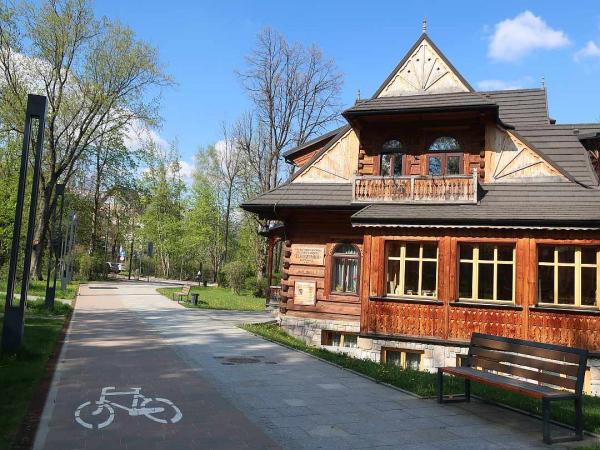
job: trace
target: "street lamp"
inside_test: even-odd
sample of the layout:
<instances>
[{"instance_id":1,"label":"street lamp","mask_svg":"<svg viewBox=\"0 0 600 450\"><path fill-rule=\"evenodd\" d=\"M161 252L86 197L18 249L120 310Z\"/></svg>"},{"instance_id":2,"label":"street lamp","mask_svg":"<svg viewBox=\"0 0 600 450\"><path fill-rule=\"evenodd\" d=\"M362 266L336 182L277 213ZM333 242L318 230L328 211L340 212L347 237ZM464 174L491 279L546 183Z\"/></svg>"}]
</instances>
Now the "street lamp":
<instances>
[{"instance_id":1,"label":"street lamp","mask_svg":"<svg viewBox=\"0 0 600 450\"><path fill-rule=\"evenodd\" d=\"M55 293L59 258L61 250L62 232L62 223L64 202L65 184L56 184L56 200L52 219L53 227L51 235L51 253L49 256L46 287L45 306L50 309L54 308ZM54 227L56 223L56 208L60 199L60 208L58 228L56 230ZM51 273L53 269L53 276L52 287L50 284Z\"/></svg>"},{"instance_id":2,"label":"street lamp","mask_svg":"<svg viewBox=\"0 0 600 450\"><path fill-rule=\"evenodd\" d=\"M42 153L44 140L44 132L47 107L47 98L43 96L28 94L27 102L17 197L7 284L7 288L1 345L3 350L9 352L14 352L20 347L24 332L24 315L28 292L35 225L41 168ZM20 295L19 302L15 301L14 293L21 240L21 230L29 164L29 151L33 139L35 146L33 169L26 239L25 243Z\"/></svg>"}]
</instances>

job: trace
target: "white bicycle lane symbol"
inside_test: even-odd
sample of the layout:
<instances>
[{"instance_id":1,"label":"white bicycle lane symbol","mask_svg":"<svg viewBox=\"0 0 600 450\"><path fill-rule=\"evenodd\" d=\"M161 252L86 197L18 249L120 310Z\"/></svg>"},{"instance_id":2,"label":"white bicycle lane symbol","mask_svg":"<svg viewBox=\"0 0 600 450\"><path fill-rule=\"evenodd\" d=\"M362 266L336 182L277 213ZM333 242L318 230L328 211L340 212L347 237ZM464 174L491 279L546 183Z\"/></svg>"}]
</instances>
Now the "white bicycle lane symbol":
<instances>
[{"instance_id":1,"label":"white bicycle lane symbol","mask_svg":"<svg viewBox=\"0 0 600 450\"><path fill-rule=\"evenodd\" d=\"M103 387L98 401L88 401L81 404L75 411L75 421L87 429L101 429L106 427L113 422L115 415L115 408L124 410L131 416L144 416L153 421L164 424L171 423L177 423L183 416L179 408L169 400L164 398L154 398L146 397L140 393L141 388L133 388L129 391L125 392L116 391L116 387ZM133 396L130 407L120 404L110 399L118 396Z\"/></svg>"}]
</instances>

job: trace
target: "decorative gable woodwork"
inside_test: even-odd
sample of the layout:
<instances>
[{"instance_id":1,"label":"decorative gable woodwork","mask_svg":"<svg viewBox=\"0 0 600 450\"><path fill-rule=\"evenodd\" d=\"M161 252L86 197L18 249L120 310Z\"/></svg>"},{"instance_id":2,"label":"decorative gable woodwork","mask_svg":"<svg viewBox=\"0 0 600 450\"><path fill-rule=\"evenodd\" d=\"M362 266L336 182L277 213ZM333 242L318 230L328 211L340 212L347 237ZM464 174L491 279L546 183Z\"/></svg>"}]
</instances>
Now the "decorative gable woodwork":
<instances>
[{"instance_id":1,"label":"decorative gable woodwork","mask_svg":"<svg viewBox=\"0 0 600 450\"><path fill-rule=\"evenodd\" d=\"M421 40L403 62L400 67L376 97L455 92L465 92L471 90L461 77L451 66L439 51L432 44L427 37L423 36Z\"/></svg>"},{"instance_id":2,"label":"decorative gable woodwork","mask_svg":"<svg viewBox=\"0 0 600 450\"><path fill-rule=\"evenodd\" d=\"M320 156L303 172L294 179L293 182L300 183L304 182L309 183L321 182L328 183L348 183L354 175L357 169L358 165L359 141L354 130L350 130L336 141L331 144L327 150Z\"/></svg>"},{"instance_id":3,"label":"decorative gable woodwork","mask_svg":"<svg viewBox=\"0 0 600 450\"><path fill-rule=\"evenodd\" d=\"M486 171L485 182L494 183L537 180L542 181L567 181L565 177L539 154L520 139L511 131L502 129L491 124L486 130L486 165L491 169Z\"/></svg>"}]
</instances>

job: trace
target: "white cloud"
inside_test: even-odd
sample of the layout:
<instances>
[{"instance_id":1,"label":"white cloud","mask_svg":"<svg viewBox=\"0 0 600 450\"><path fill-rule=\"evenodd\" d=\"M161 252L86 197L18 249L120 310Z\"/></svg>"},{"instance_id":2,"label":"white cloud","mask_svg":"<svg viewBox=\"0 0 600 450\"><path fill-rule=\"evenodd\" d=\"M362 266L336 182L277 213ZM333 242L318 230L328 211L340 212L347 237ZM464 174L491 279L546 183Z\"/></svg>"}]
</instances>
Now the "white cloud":
<instances>
[{"instance_id":1,"label":"white cloud","mask_svg":"<svg viewBox=\"0 0 600 450\"><path fill-rule=\"evenodd\" d=\"M158 147L162 149L167 149L169 145L168 141L162 137L154 130L149 128L139 121L133 121L127 128L125 132L124 143L129 150L139 150L145 143L152 142Z\"/></svg>"},{"instance_id":2,"label":"white cloud","mask_svg":"<svg viewBox=\"0 0 600 450\"><path fill-rule=\"evenodd\" d=\"M508 81L496 79L489 79L487 80L482 80L477 82L478 90L487 91L504 90L517 89L524 88L523 83L517 80L513 81Z\"/></svg>"},{"instance_id":3,"label":"white cloud","mask_svg":"<svg viewBox=\"0 0 600 450\"><path fill-rule=\"evenodd\" d=\"M600 47L596 43L592 41L588 41L586 45L575 53L574 56L575 61L579 62L585 59L589 59L600 58Z\"/></svg>"},{"instance_id":4,"label":"white cloud","mask_svg":"<svg viewBox=\"0 0 600 450\"><path fill-rule=\"evenodd\" d=\"M194 166L194 165L184 160L180 160L180 172L182 177L186 183L186 184L191 185L193 180Z\"/></svg>"},{"instance_id":5,"label":"white cloud","mask_svg":"<svg viewBox=\"0 0 600 450\"><path fill-rule=\"evenodd\" d=\"M491 38L488 50L488 56L493 59L499 61L517 61L531 52L537 49L554 49L564 47L570 44L568 37L563 31L553 29L540 17L535 15L530 11L524 11L512 19L507 19L500 22L495 25L494 33Z\"/></svg>"}]
</instances>

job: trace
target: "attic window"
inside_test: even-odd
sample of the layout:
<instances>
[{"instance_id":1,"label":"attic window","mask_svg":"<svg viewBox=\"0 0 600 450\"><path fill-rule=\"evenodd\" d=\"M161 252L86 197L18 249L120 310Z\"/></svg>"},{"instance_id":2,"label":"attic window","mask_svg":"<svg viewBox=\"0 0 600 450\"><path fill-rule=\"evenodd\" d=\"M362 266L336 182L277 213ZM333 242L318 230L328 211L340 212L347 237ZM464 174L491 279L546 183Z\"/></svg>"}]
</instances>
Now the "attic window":
<instances>
[{"instance_id":1,"label":"attic window","mask_svg":"<svg viewBox=\"0 0 600 450\"><path fill-rule=\"evenodd\" d=\"M448 136L443 136L435 139L428 149L429 153L427 156L427 174L433 176L439 176L458 175L462 172L463 160L463 156L461 152L461 145L455 138Z\"/></svg>"},{"instance_id":2,"label":"attic window","mask_svg":"<svg viewBox=\"0 0 600 450\"><path fill-rule=\"evenodd\" d=\"M438 137L430 146L428 150L433 152L438 151L460 151L461 147L459 143L455 138L448 136Z\"/></svg>"},{"instance_id":3,"label":"attic window","mask_svg":"<svg viewBox=\"0 0 600 450\"><path fill-rule=\"evenodd\" d=\"M403 156L404 148L399 139L392 139L383 143L380 164L380 172L381 176L401 176L402 174Z\"/></svg>"}]
</instances>

